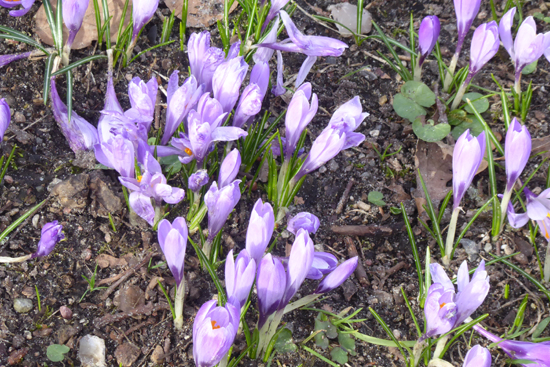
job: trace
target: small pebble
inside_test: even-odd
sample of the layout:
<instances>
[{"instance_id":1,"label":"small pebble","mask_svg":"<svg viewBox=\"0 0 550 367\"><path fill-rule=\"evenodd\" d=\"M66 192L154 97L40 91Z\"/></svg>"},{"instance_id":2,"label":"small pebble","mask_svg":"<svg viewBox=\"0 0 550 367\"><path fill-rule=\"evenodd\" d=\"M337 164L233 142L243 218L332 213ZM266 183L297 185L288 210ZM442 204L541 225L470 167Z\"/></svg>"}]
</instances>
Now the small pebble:
<instances>
[{"instance_id":1,"label":"small pebble","mask_svg":"<svg viewBox=\"0 0 550 367\"><path fill-rule=\"evenodd\" d=\"M31 340L32 339L32 335L30 331L29 330L25 330L24 332L24 336L27 340Z\"/></svg>"},{"instance_id":2,"label":"small pebble","mask_svg":"<svg viewBox=\"0 0 550 367\"><path fill-rule=\"evenodd\" d=\"M15 298L13 306L16 312L21 313L26 313L32 310L33 308L33 304L31 300L27 298Z\"/></svg>"},{"instance_id":3,"label":"small pebble","mask_svg":"<svg viewBox=\"0 0 550 367\"><path fill-rule=\"evenodd\" d=\"M61 306L59 310L61 315L64 319L71 319L72 317L72 313L71 309L66 306Z\"/></svg>"},{"instance_id":4,"label":"small pebble","mask_svg":"<svg viewBox=\"0 0 550 367\"><path fill-rule=\"evenodd\" d=\"M40 216L41 215L38 214L34 215L32 219L32 223L33 227L38 228L39 218L40 220Z\"/></svg>"},{"instance_id":5,"label":"small pebble","mask_svg":"<svg viewBox=\"0 0 550 367\"><path fill-rule=\"evenodd\" d=\"M26 119L22 112L16 111L14 117L14 121L18 123L22 123L26 122Z\"/></svg>"},{"instance_id":6,"label":"small pebble","mask_svg":"<svg viewBox=\"0 0 550 367\"><path fill-rule=\"evenodd\" d=\"M14 180L11 176L6 175L5 177L4 175L4 181L8 184L13 184Z\"/></svg>"}]
</instances>

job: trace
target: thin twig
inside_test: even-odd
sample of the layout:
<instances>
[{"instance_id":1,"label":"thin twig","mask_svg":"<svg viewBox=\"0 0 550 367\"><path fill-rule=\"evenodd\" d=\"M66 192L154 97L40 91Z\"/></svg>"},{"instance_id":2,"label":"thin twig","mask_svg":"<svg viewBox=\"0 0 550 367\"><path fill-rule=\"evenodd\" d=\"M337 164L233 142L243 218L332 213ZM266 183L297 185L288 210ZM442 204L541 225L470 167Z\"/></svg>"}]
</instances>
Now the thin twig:
<instances>
[{"instance_id":1,"label":"thin twig","mask_svg":"<svg viewBox=\"0 0 550 367\"><path fill-rule=\"evenodd\" d=\"M336 214L341 214L342 211L344 206L348 199L349 195L354 183L354 179L352 177L348 183L340 200L335 211Z\"/></svg>"}]
</instances>

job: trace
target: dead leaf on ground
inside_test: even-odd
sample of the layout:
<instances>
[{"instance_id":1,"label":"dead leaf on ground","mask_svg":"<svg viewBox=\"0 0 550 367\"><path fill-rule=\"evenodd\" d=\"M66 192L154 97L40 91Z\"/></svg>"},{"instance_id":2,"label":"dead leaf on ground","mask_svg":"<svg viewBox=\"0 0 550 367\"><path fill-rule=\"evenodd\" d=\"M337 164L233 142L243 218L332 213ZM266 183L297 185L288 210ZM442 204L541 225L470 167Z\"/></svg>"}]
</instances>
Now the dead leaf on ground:
<instances>
[{"instance_id":1,"label":"dead leaf on ground","mask_svg":"<svg viewBox=\"0 0 550 367\"><path fill-rule=\"evenodd\" d=\"M394 184L391 185L387 187L387 188L395 193L393 199L397 202L401 202L406 201L411 199L410 195L406 193L402 185Z\"/></svg>"},{"instance_id":2,"label":"dead leaf on ground","mask_svg":"<svg viewBox=\"0 0 550 367\"><path fill-rule=\"evenodd\" d=\"M109 267L113 267L117 266L120 267L125 266L128 264L126 260L122 258L120 259L114 257L107 254L99 254L101 255L97 256L96 261L98 263L99 267L103 269Z\"/></svg>"},{"instance_id":3,"label":"dead leaf on ground","mask_svg":"<svg viewBox=\"0 0 550 367\"><path fill-rule=\"evenodd\" d=\"M188 0L188 7L187 27L194 28L206 28L214 24L219 20L222 20L224 11L223 6L223 1L209 0ZM177 17L181 19L183 0L165 0L165 3L171 11L175 11ZM235 1L229 12L232 13L236 8L239 2Z\"/></svg>"},{"instance_id":4,"label":"dead leaf on ground","mask_svg":"<svg viewBox=\"0 0 550 367\"><path fill-rule=\"evenodd\" d=\"M92 42L97 40L97 29L93 1L90 1L88 8L85 14L82 26L77 35L73 44L72 49L81 49L90 46ZM122 17L125 0L108 0L109 15L112 17L111 22L111 41L116 42L118 27ZM47 21L43 4L36 14L35 18L36 22L36 32L43 42L49 45L53 45L53 39L51 34L51 30ZM132 2L130 2L127 11L124 26L126 27L129 23L132 12ZM63 32L64 41L68 38L69 32L64 25ZM55 12L57 0L51 0L53 11ZM102 1L99 1L100 11L102 15Z\"/></svg>"},{"instance_id":5,"label":"dead leaf on ground","mask_svg":"<svg viewBox=\"0 0 550 367\"><path fill-rule=\"evenodd\" d=\"M532 141L532 147L531 154L532 156L540 153L545 152L542 155L543 158L550 158L550 135L540 138L533 138Z\"/></svg>"},{"instance_id":6,"label":"dead leaf on ground","mask_svg":"<svg viewBox=\"0 0 550 367\"><path fill-rule=\"evenodd\" d=\"M141 353L141 349L129 343L125 343L118 346L115 352L115 356L117 360L118 364L124 367L128 367L132 366L137 359Z\"/></svg>"}]
</instances>

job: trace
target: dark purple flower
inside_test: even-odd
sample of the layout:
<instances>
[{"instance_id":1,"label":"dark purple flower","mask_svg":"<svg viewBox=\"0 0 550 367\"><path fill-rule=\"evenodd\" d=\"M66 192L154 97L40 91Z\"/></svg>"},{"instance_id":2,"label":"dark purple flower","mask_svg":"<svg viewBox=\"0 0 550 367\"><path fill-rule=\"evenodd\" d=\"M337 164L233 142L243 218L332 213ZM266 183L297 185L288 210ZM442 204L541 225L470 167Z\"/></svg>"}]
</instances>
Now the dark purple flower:
<instances>
[{"instance_id":1,"label":"dark purple flower","mask_svg":"<svg viewBox=\"0 0 550 367\"><path fill-rule=\"evenodd\" d=\"M225 285L227 292L227 297L229 301L239 309L244 306L254 282L256 273L256 263L253 258L252 259L245 248L238 254L236 261L233 257L233 249L228 253L225 266Z\"/></svg>"},{"instance_id":2,"label":"dark purple flower","mask_svg":"<svg viewBox=\"0 0 550 367\"><path fill-rule=\"evenodd\" d=\"M58 220L51 222L44 225L41 231L41 235L40 240L37 246L37 251L29 258L34 258L47 256L52 252L54 248L57 243L65 238L64 234L62 232L62 225L58 224Z\"/></svg>"},{"instance_id":3,"label":"dark purple flower","mask_svg":"<svg viewBox=\"0 0 550 367\"><path fill-rule=\"evenodd\" d=\"M228 217L240 199L241 195L240 186L240 180L235 180L230 184L222 188L218 189L217 183L213 182L209 190L205 195L204 200L208 209L208 230L209 232L208 239L213 240L214 238L222 228L228 218Z\"/></svg>"},{"instance_id":4,"label":"dark purple flower","mask_svg":"<svg viewBox=\"0 0 550 367\"><path fill-rule=\"evenodd\" d=\"M324 278L320 283L314 293L319 294L323 294L328 292L338 287L354 272L358 262L358 258L357 256L347 260L341 264Z\"/></svg>"},{"instance_id":5,"label":"dark purple flower","mask_svg":"<svg viewBox=\"0 0 550 367\"><path fill-rule=\"evenodd\" d=\"M159 244L165 256L168 265L175 279L178 289L184 277L184 264L188 233L188 229L185 219L181 217L177 217L171 224L166 218L159 222L158 229L158 238Z\"/></svg>"},{"instance_id":6,"label":"dark purple flower","mask_svg":"<svg viewBox=\"0 0 550 367\"><path fill-rule=\"evenodd\" d=\"M204 169L201 169L191 175L188 180L188 186L190 190L196 193L199 192L202 187L207 184L209 180L208 171Z\"/></svg>"},{"instance_id":7,"label":"dark purple flower","mask_svg":"<svg viewBox=\"0 0 550 367\"><path fill-rule=\"evenodd\" d=\"M287 226L287 230L295 235L299 229L304 229L311 233L316 233L320 225L320 221L319 221L318 217L308 212L301 212L296 215L289 220Z\"/></svg>"},{"instance_id":8,"label":"dark purple flower","mask_svg":"<svg viewBox=\"0 0 550 367\"><path fill-rule=\"evenodd\" d=\"M440 22L438 16L426 16L422 21L419 30L419 46L420 56L418 61L419 65L422 65L427 56L431 53L437 42L439 36L440 30Z\"/></svg>"},{"instance_id":9,"label":"dark purple flower","mask_svg":"<svg viewBox=\"0 0 550 367\"><path fill-rule=\"evenodd\" d=\"M3 141L3 138L6 131L11 121L11 111L9 106L7 102L3 99L4 98L0 99L0 142Z\"/></svg>"}]
</instances>

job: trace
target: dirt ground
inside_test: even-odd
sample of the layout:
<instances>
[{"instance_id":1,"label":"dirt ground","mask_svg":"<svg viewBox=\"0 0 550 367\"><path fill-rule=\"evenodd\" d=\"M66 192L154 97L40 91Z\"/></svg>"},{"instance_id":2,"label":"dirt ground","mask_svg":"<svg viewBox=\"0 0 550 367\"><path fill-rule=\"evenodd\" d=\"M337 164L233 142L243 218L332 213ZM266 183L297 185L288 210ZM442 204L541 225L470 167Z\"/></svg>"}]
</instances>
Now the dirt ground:
<instances>
[{"instance_id":1,"label":"dirt ground","mask_svg":"<svg viewBox=\"0 0 550 367\"><path fill-rule=\"evenodd\" d=\"M71 348L64 362L79 365L78 346L79 338L90 333L106 340L108 365L145 365L194 366L192 355L192 323L199 307L217 293L209 275L201 270L192 246L188 246L185 270L189 289L184 310L185 322L183 332L175 332L165 298L156 283L158 279L171 291L175 285L151 228L131 227L118 180L112 171L86 170L73 166L74 155L54 120L51 110L42 101L44 60L20 60L0 69L0 97L6 99L14 112L12 124L16 131L8 132L1 149L7 155L15 142L18 146L14 161L0 190L0 231L40 201L46 200L41 209L0 244L0 256L20 256L34 252L42 225L56 219L63 225L66 238L48 258L15 265L0 265L0 365L17 364L26 366L57 365L46 358L46 348L52 344L65 344ZM313 238L317 250L329 251L341 259L349 259L348 244L353 242L368 276L368 284L359 282L355 275L313 307L337 313L351 306L364 321L353 326L362 333L380 338L389 338L367 309L371 307L384 319L399 340L417 340L416 329L399 290L403 286L418 320L424 312L417 306L418 287L412 252L401 215L391 215L389 208L403 202L414 230L422 259L428 245L436 261L440 260L436 243L417 220L418 213L414 198L418 196L415 162L417 140L409 124L394 113L390 102L402 83L390 68L378 60L377 51L389 54L380 42L369 40L358 46L297 11L293 18L304 33L337 37L350 45L341 58L320 58L308 78L319 98L319 112L311 124L307 145L320 133L337 107L358 94L365 110L371 114L358 130L368 137L362 146L344 152L307 178L290 211L308 211L321 218L320 230ZM521 298L530 295L523 325L532 327L548 316L548 300L532 283L510 268L498 263L488 267L492 291L475 315L490 314L483 324L496 334L503 334L514 320ZM411 11L418 23L425 14L440 16L442 55L450 61L456 43L456 23L451 0L425 1L378 0L368 8L374 19L386 33L405 43ZM130 108L127 92L128 81L137 76L147 80L154 75L168 76L176 69L185 75L188 65L187 56L179 50L179 41L146 54L115 75L117 96L124 109ZM503 253L522 252L510 261L540 280L537 262L524 230L512 231L508 228L496 244L487 240L491 224L491 213L483 213L465 237L482 245L470 269L500 246ZM103 105L106 86L106 60L76 70L73 110L96 126ZM535 91L527 124L533 137L548 136L550 66L543 57L536 72L524 80L532 80ZM248 219L255 200L266 195L261 188L244 195L224 229L224 250L244 248ZM357 341L357 356L349 358L349 366L405 366L397 349L376 346ZM474 80L476 84L495 90L490 74L509 87L513 82L513 67L504 48ZM458 228L488 198L488 175L486 171L477 176L463 203L466 215L461 216ZM316 311L295 311L283 318L298 344L313 332ZM276 354L272 362L282 366L322 366L329 365L301 348L296 353ZM0 8L0 23L32 35L37 4L25 18L9 18L7 9ZM459 367L468 348L470 332L455 342L444 358ZM489 99L496 106L484 115L495 131L505 135L497 98ZM368 224L372 234L360 236L333 232L333 226ZM161 21L155 17L142 34L151 34L151 27L159 29L157 37L142 36L137 49L145 49L160 39ZM325 15L333 0L318 0L311 6L303 0L296 2L311 14ZM305 56L285 53L285 76L296 73ZM18 298L32 299L33 307L29 313L16 313L13 301ZM424 67L424 81L428 84L438 82L434 60ZM287 103L269 94L268 109L276 115L282 112ZM0 55L22 51L26 46L5 41L0 43ZM546 187L547 162L530 183L530 187ZM386 205L381 208L368 202L367 196L370 191L382 191ZM82 276L91 277L97 264L97 287L108 287L84 295L89 286ZM484 1L474 27L492 17L488 1ZM373 147L382 150L391 144L390 152L401 151L381 163ZM542 1L524 1L523 14L540 11ZM455 271L468 255L459 247L451 267ZM493 350L493 366L505 366L505 354ZM318 282L306 281L299 292L303 296L314 290ZM274 252L284 255L288 240L281 235ZM525 178L543 161L541 157L531 160L524 174ZM187 212L186 205L173 206L169 219ZM62 305L72 309L72 319L62 319L59 309ZM74 60L92 54L92 47L75 52ZM306 345L330 359L329 353L310 341ZM467 64L469 43L463 49L459 66ZM235 352L246 347L243 335L237 338ZM540 256L544 258L546 243L537 238ZM221 44L217 29L211 27L214 43ZM241 366L265 365L245 358ZM473 344L489 345L487 341L474 335ZM117 231L111 229L107 212L112 214ZM171 183L184 187L183 179L176 176ZM498 181L504 188L505 174L499 170ZM550 31L550 25L537 21L544 31ZM510 286L509 298L504 298L505 284ZM251 311L250 326L254 323L257 311ZM160 8L165 15L170 13L161 1ZM445 213L443 223L448 223L451 213ZM62 81L59 89L62 96L66 92ZM35 285L39 291L41 310L36 296ZM171 39L177 38L177 21ZM164 362L156 357L163 351ZM363 67L352 76L344 76ZM550 336L548 329L540 337ZM344 195L343 207L337 208ZM165 111L161 109L161 125Z\"/></svg>"}]
</instances>

